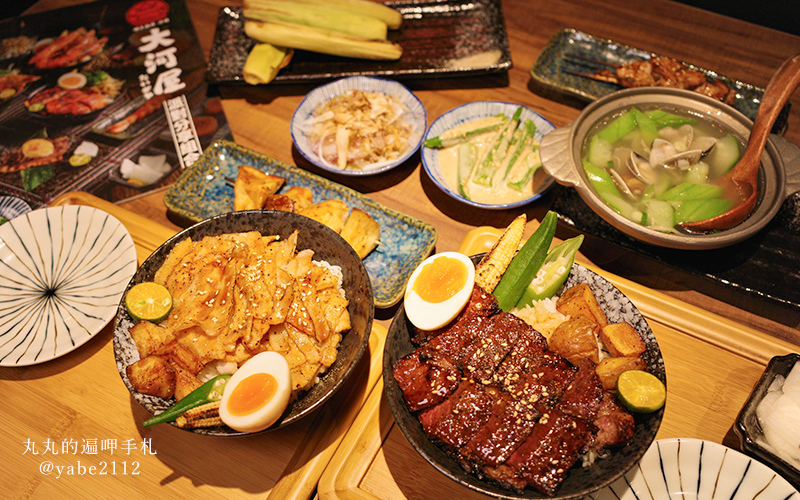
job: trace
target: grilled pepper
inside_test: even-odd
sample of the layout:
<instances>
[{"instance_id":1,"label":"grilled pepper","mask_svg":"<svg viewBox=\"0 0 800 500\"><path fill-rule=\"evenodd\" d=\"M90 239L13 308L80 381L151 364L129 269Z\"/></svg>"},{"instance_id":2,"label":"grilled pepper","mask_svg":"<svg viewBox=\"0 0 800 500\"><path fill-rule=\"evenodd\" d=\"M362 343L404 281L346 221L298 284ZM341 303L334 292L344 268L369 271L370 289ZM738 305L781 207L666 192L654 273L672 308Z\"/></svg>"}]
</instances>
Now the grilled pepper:
<instances>
[{"instance_id":1,"label":"grilled pepper","mask_svg":"<svg viewBox=\"0 0 800 500\"><path fill-rule=\"evenodd\" d=\"M516 305L526 288L530 283L540 268L546 257L555 232L557 221L557 213L548 210L540 225L513 258L493 293L497 299L500 307L503 311L508 312Z\"/></svg>"},{"instance_id":2,"label":"grilled pepper","mask_svg":"<svg viewBox=\"0 0 800 500\"><path fill-rule=\"evenodd\" d=\"M162 423L174 421L179 416L188 410L207 403L220 400L223 394L225 386L231 375L229 374L220 374L206 382L169 408L163 412L144 421L142 425L146 427Z\"/></svg>"},{"instance_id":3,"label":"grilled pepper","mask_svg":"<svg viewBox=\"0 0 800 500\"><path fill-rule=\"evenodd\" d=\"M530 305L535 301L552 297L566 280L571 270L576 255L584 239L584 235L580 235L564 241L549 251L544 262L536 275L522 295L516 307L521 308Z\"/></svg>"}]
</instances>

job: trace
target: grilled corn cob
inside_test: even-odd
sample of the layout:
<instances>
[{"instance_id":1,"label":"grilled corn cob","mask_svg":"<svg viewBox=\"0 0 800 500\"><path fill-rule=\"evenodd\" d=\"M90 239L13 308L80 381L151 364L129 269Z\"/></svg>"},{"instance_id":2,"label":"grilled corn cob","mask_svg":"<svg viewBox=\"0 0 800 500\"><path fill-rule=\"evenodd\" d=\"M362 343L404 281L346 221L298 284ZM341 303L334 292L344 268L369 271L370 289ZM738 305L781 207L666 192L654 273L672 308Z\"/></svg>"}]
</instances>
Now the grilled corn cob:
<instances>
[{"instance_id":1,"label":"grilled corn cob","mask_svg":"<svg viewBox=\"0 0 800 500\"><path fill-rule=\"evenodd\" d=\"M403 20L402 15L399 11L381 3L369 0L297 0L297 3L317 6L319 5L346 10L377 18L386 23L389 29L399 29ZM270 1L268 0L259 0L262 1Z\"/></svg>"},{"instance_id":2,"label":"grilled corn cob","mask_svg":"<svg viewBox=\"0 0 800 500\"><path fill-rule=\"evenodd\" d=\"M375 17L339 8L322 5L309 5L300 1L274 0L245 0L243 13L245 18L261 21L274 21L294 23L334 31L338 31L371 39L380 39L385 40L387 36L387 26L385 22Z\"/></svg>"},{"instance_id":3,"label":"grilled corn cob","mask_svg":"<svg viewBox=\"0 0 800 500\"><path fill-rule=\"evenodd\" d=\"M177 426L183 428L194 428L211 427L224 425L219 414L220 401L214 401L196 407L186 411L174 421Z\"/></svg>"},{"instance_id":4,"label":"grilled corn cob","mask_svg":"<svg viewBox=\"0 0 800 500\"><path fill-rule=\"evenodd\" d=\"M481 260L476 266L475 273L475 283L486 291L490 293L494 290L511 261L519 249L527 220L524 213L514 219L491 249Z\"/></svg>"},{"instance_id":5,"label":"grilled corn cob","mask_svg":"<svg viewBox=\"0 0 800 500\"><path fill-rule=\"evenodd\" d=\"M402 54L402 48L398 45L385 40L378 40L292 23L245 20L245 32L247 36L261 42L298 49L346 57L380 60L398 60Z\"/></svg>"}]
</instances>

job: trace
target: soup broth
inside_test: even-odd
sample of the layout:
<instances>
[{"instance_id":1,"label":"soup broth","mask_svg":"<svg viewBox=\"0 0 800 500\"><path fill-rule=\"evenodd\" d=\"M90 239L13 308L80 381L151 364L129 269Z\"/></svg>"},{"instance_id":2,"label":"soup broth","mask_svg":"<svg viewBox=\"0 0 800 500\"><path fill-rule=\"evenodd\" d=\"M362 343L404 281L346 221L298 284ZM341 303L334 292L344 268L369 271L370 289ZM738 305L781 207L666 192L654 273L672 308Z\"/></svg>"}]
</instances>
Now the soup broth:
<instances>
[{"instance_id":1,"label":"soup broth","mask_svg":"<svg viewBox=\"0 0 800 500\"><path fill-rule=\"evenodd\" d=\"M691 114L675 109L639 107L626 109L612 115L592 127L582 147L582 163L593 189L611 208L632 221L660 231L675 232L678 224L708 219L725 212L734 206L735 200L726 197L723 188L714 182L734 167L744 147L738 137L709 118Z\"/></svg>"}]
</instances>

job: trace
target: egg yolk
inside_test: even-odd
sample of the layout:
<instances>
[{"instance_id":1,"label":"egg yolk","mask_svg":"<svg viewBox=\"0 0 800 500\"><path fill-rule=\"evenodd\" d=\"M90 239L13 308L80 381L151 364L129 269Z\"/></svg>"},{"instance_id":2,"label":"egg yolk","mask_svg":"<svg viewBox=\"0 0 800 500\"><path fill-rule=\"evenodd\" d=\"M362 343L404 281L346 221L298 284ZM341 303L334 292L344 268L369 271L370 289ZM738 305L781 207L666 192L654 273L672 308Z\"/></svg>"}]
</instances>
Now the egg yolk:
<instances>
[{"instance_id":1,"label":"egg yolk","mask_svg":"<svg viewBox=\"0 0 800 500\"><path fill-rule=\"evenodd\" d=\"M278 384L276 379L273 375L266 373L256 373L241 380L230 396L227 403L227 408L231 415L238 416L242 416L250 414L258 410L267 404L277 392Z\"/></svg>"},{"instance_id":2,"label":"egg yolk","mask_svg":"<svg viewBox=\"0 0 800 500\"><path fill-rule=\"evenodd\" d=\"M468 272L464 264L456 258L442 256L425 265L421 270L412 288L422 300L432 303L440 303L452 297L465 286L468 276Z\"/></svg>"}]
</instances>

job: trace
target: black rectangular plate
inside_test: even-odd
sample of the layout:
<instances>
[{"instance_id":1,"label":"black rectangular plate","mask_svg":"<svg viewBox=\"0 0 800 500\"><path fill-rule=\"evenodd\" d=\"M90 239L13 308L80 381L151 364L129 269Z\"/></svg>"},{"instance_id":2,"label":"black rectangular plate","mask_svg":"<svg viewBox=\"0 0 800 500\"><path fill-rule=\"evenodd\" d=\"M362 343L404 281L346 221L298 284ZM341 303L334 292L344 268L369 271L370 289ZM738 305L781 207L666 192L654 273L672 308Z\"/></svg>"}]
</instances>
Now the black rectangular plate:
<instances>
[{"instance_id":1,"label":"black rectangular plate","mask_svg":"<svg viewBox=\"0 0 800 500\"><path fill-rule=\"evenodd\" d=\"M282 69L271 84L322 81L343 77L360 75L366 76L418 78L476 75L506 71L512 66L505 23L500 0L479 0L468 3L452 0L406 3L386 3L403 13L403 24L400 29L389 32L389 40L401 45L404 54L398 61L374 61L332 56L297 50L288 66ZM210 83L244 83L242 69L254 41L243 33L244 20L241 7L224 7L220 10L214 39L209 57L207 78Z\"/></svg>"}]
</instances>

